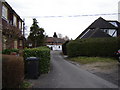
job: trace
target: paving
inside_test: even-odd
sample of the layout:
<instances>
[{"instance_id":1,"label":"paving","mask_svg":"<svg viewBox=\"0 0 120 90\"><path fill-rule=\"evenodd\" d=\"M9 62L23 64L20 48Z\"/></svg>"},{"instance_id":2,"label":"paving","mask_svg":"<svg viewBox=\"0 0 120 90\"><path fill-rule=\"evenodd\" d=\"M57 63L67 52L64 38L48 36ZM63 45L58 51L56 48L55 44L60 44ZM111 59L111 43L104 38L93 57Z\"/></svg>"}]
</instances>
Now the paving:
<instances>
[{"instance_id":1,"label":"paving","mask_svg":"<svg viewBox=\"0 0 120 90\"><path fill-rule=\"evenodd\" d=\"M45 74L41 75L38 79L34 80L28 80L33 84L33 88L118 88L118 86L107 81L87 71L80 68L75 65L70 63L70 62L67 61L61 56L59 51L51 51L51 69L49 73L47 74Z\"/></svg>"}]
</instances>

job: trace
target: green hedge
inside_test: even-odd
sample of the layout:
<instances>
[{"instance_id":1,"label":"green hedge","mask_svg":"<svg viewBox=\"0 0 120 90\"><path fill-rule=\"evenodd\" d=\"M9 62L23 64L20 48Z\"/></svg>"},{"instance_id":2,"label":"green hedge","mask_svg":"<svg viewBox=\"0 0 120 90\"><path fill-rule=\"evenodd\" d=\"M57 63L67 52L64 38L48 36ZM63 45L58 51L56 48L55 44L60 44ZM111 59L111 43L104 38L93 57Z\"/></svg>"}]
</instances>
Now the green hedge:
<instances>
[{"instance_id":1,"label":"green hedge","mask_svg":"<svg viewBox=\"0 0 120 90\"><path fill-rule=\"evenodd\" d=\"M120 47L120 42L119 44L120 37L119 39L117 38L91 38L87 39L81 39L72 41L67 44L67 49L68 55L69 57L84 56L106 56L104 57L109 56L113 56L116 50L117 51Z\"/></svg>"},{"instance_id":2,"label":"green hedge","mask_svg":"<svg viewBox=\"0 0 120 90\"><path fill-rule=\"evenodd\" d=\"M11 55L2 55L2 88L19 88L19 85L23 82L24 78L24 61L22 57Z\"/></svg>"},{"instance_id":3,"label":"green hedge","mask_svg":"<svg viewBox=\"0 0 120 90\"><path fill-rule=\"evenodd\" d=\"M40 59L40 66L39 64L40 68L40 73L48 73L50 69L50 49L46 47L39 47L39 48L25 49L24 52L24 59L26 60L27 57L39 57ZM26 62L25 61L25 63L26 63Z\"/></svg>"},{"instance_id":4,"label":"green hedge","mask_svg":"<svg viewBox=\"0 0 120 90\"><path fill-rule=\"evenodd\" d=\"M19 53L18 52L20 51L17 49L6 49L2 51L2 54L5 54L10 55L12 51L13 52Z\"/></svg>"},{"instance_id":5,"label":"green hedge","mask_svg":"<svg viewBox=\"0 0 120 90\"><path fill-rule=\"evenodd\" d=\"M67 47L66 46L69 42L70 41L66 41L62 46L62 51L64 55L67 55Z\"/></svg>"}]
</instances>

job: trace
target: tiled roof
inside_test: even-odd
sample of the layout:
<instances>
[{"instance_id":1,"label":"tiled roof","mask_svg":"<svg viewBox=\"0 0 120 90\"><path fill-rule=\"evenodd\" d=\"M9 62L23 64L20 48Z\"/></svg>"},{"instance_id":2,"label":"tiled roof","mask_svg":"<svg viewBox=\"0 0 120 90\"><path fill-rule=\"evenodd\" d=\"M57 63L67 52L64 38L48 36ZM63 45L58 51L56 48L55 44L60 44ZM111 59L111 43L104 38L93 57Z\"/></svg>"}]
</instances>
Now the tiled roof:
<instances>
[{"instance_id":1,"label":"tiled roof","mask_svg":"<svg viewBox=\"0 0 120 90\"><path fill-rule=\"evenodd\" d=\"M52 37L46 37L45 42L48 43L52 42L53 43L64 43L66 41L64 39Z\"/></svg>"},{"instance_id":2,"label":"tiled roof","mask_svg":"<svg viewBox=\"0 0 120 90\"><path fill-rule=\"evenodd\" d=\"M100 29L118 29L120 27L120 23L117 21L108 21L100 17L101 18L99 18L93 22L90 26L83 31L76 39L83 38L94 37L92 36L97 37L101 37L99 36L104 37L109 37L111 36L101 31ZM118 26L118 27L117 28L117 26ZM96 32L96 30L97 30L97 31ZM118 31L119 33L119 30ZM99 33L98 34L98 32L99 32Z\"/></svg>"}]
</instances>

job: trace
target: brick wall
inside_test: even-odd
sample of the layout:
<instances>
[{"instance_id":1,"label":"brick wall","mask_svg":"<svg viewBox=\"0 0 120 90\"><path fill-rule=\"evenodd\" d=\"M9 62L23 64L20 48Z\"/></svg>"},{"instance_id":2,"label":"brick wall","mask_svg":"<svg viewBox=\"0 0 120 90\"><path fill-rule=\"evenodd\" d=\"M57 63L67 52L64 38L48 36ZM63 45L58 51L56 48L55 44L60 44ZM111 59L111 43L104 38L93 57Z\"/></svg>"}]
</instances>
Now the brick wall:
<instances>
[{"instance_id":1,"label":"brick wall","mask_svg":"<svg viewBox=\"0 0 120 90\"><path fill-rule=\"evenodd\" d=\"M0 52L2 49L2 39L1 41L2 37L2 17L1 19L2 13L2 2L0 0Z\"/></svg>"}]
</instances>

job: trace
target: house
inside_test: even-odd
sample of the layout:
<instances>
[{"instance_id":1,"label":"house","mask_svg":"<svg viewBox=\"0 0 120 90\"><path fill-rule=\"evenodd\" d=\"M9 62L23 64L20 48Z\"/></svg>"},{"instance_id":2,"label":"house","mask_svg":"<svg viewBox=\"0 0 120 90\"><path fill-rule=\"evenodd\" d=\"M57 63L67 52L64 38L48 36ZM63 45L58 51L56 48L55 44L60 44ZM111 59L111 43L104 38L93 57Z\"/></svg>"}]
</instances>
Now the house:
<instances>
[{"instance_id":1,"label":"house","mask_svg":"<svg viewBox=\"0 0 120 90\"><path fill-rule=\"evenodd\" d=\"M66 41L64 39L53 37L46 37L45 41L46 47L47 45L50 49L51 47L51 50L62 50L62 44Z\"/></svg>"},{"instance_id":2,"label":"house","mask_svg":"<svg viewBox=\"0 0 120 90\"><path fill-rule=\"evenodd\" d=\"M23 33L22 31L23 21L20 17L12 8L7 2L1 2L0 0L0 30L2 33L2 49L14 49L12 48L18 49L23 48L23 40L24 38L22 34Z\"/></svg>"},{"instance_id":3,"label":"house","mask_svg":"<svg viewBox=\"0 0 120 90\"><path fill-rule=\"evenodd\" d=\"M89 38L95 38L110 37L118 37L120 34L120 23L118 21L106 20L101 17L99 18L93 22L90 26L83 31L76 39Z\"/></svg>"}]
</instances>

